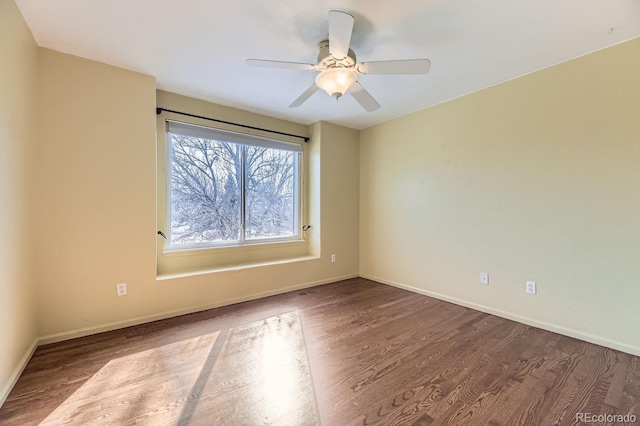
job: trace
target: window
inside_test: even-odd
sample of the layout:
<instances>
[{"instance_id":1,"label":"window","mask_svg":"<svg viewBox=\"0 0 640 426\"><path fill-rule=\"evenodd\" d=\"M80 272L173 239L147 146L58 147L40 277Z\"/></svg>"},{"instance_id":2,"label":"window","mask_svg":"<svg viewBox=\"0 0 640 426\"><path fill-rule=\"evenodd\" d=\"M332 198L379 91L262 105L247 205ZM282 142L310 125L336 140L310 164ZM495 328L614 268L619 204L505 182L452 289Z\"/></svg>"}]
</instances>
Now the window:
<instances>
[{"instance_id":1,"label":"window","mask_svg":"<svg viewBox=\"0 0 640 426\"><path fill-rule=\"evenodd\" d=\"M298 144L170 121L167 124L168 180L168 249L183 249L289 240L298 240L300 236L300 168L302 147Z\"/></svg>"}]
</instances>

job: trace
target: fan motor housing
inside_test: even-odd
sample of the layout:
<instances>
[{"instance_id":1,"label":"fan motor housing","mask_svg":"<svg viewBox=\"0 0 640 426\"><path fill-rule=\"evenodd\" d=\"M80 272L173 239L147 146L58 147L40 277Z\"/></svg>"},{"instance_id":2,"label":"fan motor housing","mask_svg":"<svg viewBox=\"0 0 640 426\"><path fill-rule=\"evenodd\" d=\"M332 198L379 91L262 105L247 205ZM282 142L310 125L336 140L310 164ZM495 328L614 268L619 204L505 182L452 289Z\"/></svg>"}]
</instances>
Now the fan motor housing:
<instances>
[{"instance_id":1,"label":"fan motor housing","mask_svg":"<svg viewBox=\"0 0 640 426\"><path fill-rule=\"evenodd\" d=\"M318 67L322 69L341 68L351 68L355 66L356 62L356 56L352 49L348 49L348 56L342 59L338 59L334 57L330 54L329 47L329 42L326 40L319 44L319 51L317 59Z\"/></svg>"}]
</instances>

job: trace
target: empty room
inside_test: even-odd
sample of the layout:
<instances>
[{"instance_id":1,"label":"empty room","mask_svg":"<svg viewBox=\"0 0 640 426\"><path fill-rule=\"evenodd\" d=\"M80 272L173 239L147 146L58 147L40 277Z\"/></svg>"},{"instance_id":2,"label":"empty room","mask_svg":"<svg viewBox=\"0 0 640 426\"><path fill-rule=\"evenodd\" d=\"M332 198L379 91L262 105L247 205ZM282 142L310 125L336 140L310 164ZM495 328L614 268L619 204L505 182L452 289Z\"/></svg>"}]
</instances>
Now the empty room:
<instances>
[{"instance_id":1,"label":"empty room","mask_svg":"<svg viewBox=\"0 0 640 426\"><path fill-rule=\"evenodd\" d=\"M0 0L0 425L513 425L640 424L640 4L637 0L447 1L184 2L162 1Z\"/></svg>"}]
</instances>

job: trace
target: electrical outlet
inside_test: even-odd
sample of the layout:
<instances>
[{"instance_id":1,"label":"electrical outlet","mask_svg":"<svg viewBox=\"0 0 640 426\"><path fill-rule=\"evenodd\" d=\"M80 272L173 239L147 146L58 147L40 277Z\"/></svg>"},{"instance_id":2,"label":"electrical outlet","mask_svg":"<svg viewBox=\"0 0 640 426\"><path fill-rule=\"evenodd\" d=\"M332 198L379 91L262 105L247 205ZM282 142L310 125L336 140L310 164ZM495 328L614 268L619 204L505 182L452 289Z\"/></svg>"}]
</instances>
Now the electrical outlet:
<instances>
[{"instance_id":1,"label":"electrical outlet","mask_svg":"<svg viewBox=\"0 0 640 426\"><path fill-rule=\"evenodd\" d=\"M336 256L335 254L331 254L331 263L335 263L336 261Z\"/></svg>"},{"instance_id":2,"label":"electrical outlet","mask_svg":"<svg viewBox=\"0 0 640 426\"><path fill-rule=\"evenodd\" d=\"M126 283L121 283L117 284L117 295L119 296L123 296L127 294L127 290Z\"/></svg>"},{"instance_id":3,"label":"electrical outlet","mask_svg":"<svg viewBox=\"0 0 640 426\"><path fill-rule=\"evenodd\" d=\"M526 292L530 294L536 294L536 283L532 281L526 281Z\"/></svg>"},{"instance_id":4,"label":"electrical outlet","mask_svg":"<svg viewBox=\"0 0 640 426\"><path fill-rule=\"evenodd\" d=\"M480 283L484 285L488 285L489 283L489 274L485 272L481 272L480 275Z\"/></svg>"}]
</instances>

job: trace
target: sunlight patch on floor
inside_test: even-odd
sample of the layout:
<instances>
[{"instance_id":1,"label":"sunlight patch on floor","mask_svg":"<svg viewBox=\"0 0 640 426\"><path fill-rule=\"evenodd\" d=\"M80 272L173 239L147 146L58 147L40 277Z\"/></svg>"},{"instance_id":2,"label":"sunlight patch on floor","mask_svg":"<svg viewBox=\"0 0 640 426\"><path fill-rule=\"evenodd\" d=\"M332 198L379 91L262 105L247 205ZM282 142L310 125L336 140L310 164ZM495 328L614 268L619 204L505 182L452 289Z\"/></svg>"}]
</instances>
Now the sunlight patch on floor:
<instances>
[{"instance_id":1,"label":"sunlight patch on floor","mask_svg":"<svg viewBox=\"0 0 640 426\"><path fill-rule=\"evenodd\" d=\"M304 339L298 311L293 311L227 330L222 330L111 360L52 412L41 424L46 425L75 424L81 425L172 424L248 424L309 425L320 424Z\"/></svg>"},{"instance_id":2,"label":"sunlight patch on floor","mask_svg":"<svg viewBox=\"0 0 640 426\"><path fill-rule=\"evenodd\" d=\"M111 360L95 374L44 420L40 425L81 424L122 424L133 423L134 419L161 415L164 422L177 424L183 407L203 366L220 332L215 332Z\"/></svg>"}]
</instances>

